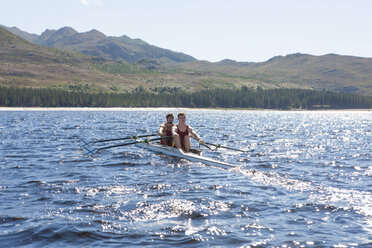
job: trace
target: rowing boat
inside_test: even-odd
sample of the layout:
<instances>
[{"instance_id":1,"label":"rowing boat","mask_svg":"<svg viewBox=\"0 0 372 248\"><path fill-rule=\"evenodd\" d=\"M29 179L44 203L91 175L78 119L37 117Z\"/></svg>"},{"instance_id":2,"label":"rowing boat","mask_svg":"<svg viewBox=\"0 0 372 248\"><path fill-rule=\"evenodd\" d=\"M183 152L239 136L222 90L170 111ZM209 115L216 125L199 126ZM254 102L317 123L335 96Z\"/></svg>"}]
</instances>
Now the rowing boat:
<instances>
[{"instance_id":1,"label":"rowing boat","mask_svg":"<svg viewBox=\"0 0 372 248\"><path fill-rule=\"evenodd\" d=\"M148 143L139 143L135 144L136 146L147 149L152 151L161 153L167 155L179 158L186 159L192 162L199 162L203 163L207 165L221 167L227 169L234 167L236 167L234 165L220 161L215 160L207 157L202 156L200 153L189 152L185 152L180 149L168 146L163 145L159 143L154 143L150 142Z\"/></svg>"},{"instance_id":2,"label":"rowing boat","mask_svg":"<svg viewBox=\"0 0 372 248\"><path fill-rule=\"evenodd\" d=\"M186 159L192 162L199 162L203 163L207 165L221 167L227 169L234 167L236 167L234 165L220 161L215 160L207 157L202 156L201 153L187 152L185 152L180 149L160 144L160 143L149 142L147 143L139 143L135 144L136 146L147 149L152 151L161 153L167 155L179 158Z\"/></svg>"}]
</instances>

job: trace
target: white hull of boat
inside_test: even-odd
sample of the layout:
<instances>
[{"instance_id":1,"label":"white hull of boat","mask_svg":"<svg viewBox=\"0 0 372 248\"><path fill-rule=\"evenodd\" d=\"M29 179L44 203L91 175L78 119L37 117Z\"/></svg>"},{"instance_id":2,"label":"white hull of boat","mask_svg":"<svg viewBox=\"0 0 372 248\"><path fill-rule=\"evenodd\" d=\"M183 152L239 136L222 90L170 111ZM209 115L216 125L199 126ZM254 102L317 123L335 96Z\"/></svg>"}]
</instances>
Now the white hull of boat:
<instances>
[{"instance_id":1,"label":"white hull of boat","mask_svg":"<svg viewBox=\"0 0 372 248\"><path fill-rule=\"evenodd\" d=\"M234 165L227 163L219 161L206 157L190 152L183 152L181 149L175 148L168 146L162 145L158 143L137 143L136 146L147 149L152 151L161 153L167 155L179 158L186 159L193 162L199 162L203 163L207 165L221 167L228 169L229 168L235 167Z\"/></svg>"}]
</instances>

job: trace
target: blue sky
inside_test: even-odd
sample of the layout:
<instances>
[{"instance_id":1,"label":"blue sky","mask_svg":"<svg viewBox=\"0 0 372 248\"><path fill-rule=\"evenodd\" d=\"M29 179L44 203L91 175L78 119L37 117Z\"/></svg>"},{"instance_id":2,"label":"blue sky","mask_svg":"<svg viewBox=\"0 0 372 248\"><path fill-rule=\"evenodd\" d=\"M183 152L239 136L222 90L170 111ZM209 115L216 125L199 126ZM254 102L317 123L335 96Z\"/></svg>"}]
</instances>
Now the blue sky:
<instances>
[{"instance_id":1,"label":"blue sky","mask_svg":"<svg viewBox=\"0 0 372 248\"><path fill-rule=\"evenodd\" d=\"M368 0L231 0L131 0L1 0L0 17L0 24L8 26L15 26L27 32L39 34L46 29L58 29L65 26L69 26L80 32L96 29L109 36L116 36L127 35L132 38L139 38L153 45L188 54L197 58L214 62L227 58L239 61L254 62L265 61L277 55L285 55L298 52L316 55L321 55L332 53L365 57L372 57L372 1Z\"/></svg>"}]
</instances>

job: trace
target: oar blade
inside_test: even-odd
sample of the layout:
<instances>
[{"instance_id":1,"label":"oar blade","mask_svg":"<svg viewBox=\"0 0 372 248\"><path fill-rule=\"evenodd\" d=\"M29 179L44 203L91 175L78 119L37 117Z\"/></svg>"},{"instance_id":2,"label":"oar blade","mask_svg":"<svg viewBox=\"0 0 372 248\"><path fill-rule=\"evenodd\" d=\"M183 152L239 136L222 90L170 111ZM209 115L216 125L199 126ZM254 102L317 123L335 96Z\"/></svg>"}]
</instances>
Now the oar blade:
<instances>
[{"instance_id":1,"label":"oar blade","mask_svg":"<svg viewBox=\"0 0 372 248\"><path fill-rule=\"evenodd\" d=\"M89 141L88 141L84 139L80 139L80 142L84 144L80 145L83 147L91 146L89 145L93 142Z\"/></svg>"},{"instance_id":2,"label":"oar blade","mask_svg":"<svg viewBox=\"0 0 372 248\"><path fill-rule=\"evenodd\" d=\"M84 155L91 156L93 156L97 154L98 150L98 149L95 148L95 149L90 150L86 148L85 147L86 153L84 153Z\"/></svg>"}]
</instances>

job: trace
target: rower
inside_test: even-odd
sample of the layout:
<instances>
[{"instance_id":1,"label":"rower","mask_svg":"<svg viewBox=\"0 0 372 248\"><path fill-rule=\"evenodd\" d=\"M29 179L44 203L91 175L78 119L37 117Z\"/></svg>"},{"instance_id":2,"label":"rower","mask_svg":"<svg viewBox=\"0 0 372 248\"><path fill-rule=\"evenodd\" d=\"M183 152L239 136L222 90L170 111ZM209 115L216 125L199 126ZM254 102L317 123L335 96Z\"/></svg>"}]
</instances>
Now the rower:
<instances>
[{"instance_id":1,"label":"rower","mask_svg":"<svg viewBox=\"0 0 372 248\"><path fill-rule=\"evenodd\" d=\"M166 116L166 122L160 125L158 133L158 135L162 137L167 136L172 136L172 129L174 125L173 123L174 119L174 115L172 113L168 113ZM166 138L168 139L163 139L159 142L164 145L173 146L173 140L172 138Z\"/></svg>"},{"instance_id":2,"label":"rower","mask_svg":"<svg viewBox=\"0 0 372 248\"><path fill-rule=\"evenodd\" d=\"M200 139L200 138L198 134L196 133L192 127L186 124L186 114L182 112L178 114L178 118L179 124L173 126L172 131L172 135L174 138L174 142L176 147L183 150L187 152L189 152L191 148L190 140L189 138L190 136L196 140L201 144L205 143Z\"/></svg>"}]
</instances>

